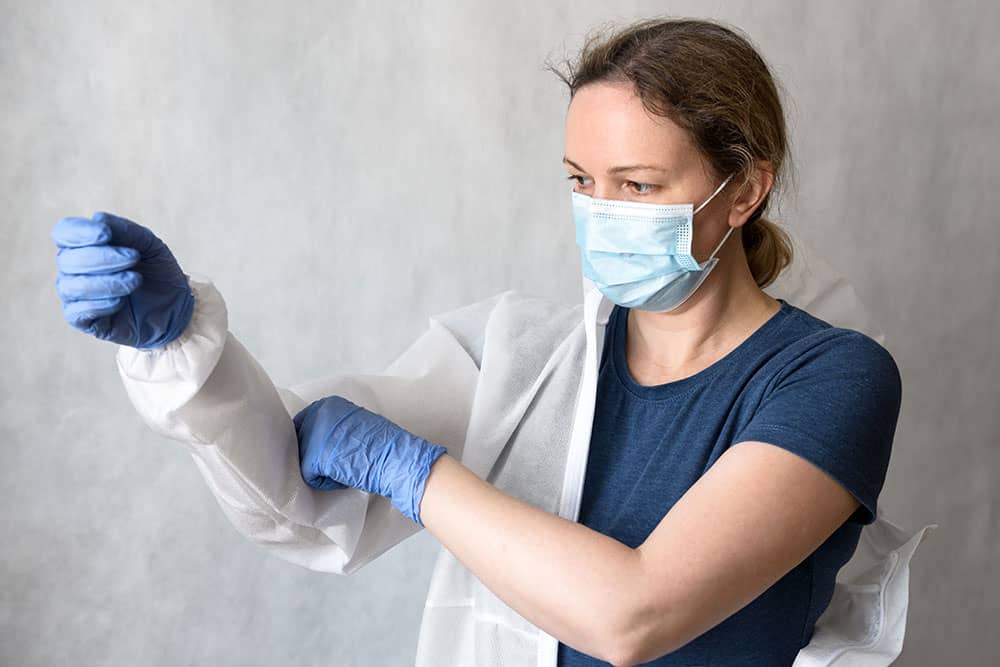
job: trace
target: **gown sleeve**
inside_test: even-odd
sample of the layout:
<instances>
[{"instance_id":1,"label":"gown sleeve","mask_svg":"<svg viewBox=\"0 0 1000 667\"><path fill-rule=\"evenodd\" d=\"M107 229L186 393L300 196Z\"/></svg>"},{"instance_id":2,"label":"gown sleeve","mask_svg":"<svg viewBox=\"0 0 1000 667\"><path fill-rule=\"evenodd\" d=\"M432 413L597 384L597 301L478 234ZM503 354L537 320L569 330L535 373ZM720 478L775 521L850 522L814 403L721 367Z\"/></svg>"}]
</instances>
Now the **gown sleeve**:
<instances>
[{"instance_id":1,"label":"gown sleeve","mask_svg":"<svg viewBox=\"0 0 1000 667\"><path fill-rule=\"evenodd\" d=\"M847 489L861 504L847 521L862 525L874 523L877 513L877 499L886 477L901 400L901 379L896 363L888 351L873 339L857 331L843 328L831 328L818 333L792 361L784 367L751 419L734 441L761 441L789 450L816 465Z\"/></svg>"},{"instance_id":2,"label":"gown sleeve","mask_svg":"<svg viewBox=\"0 0 1000 667\"><path fill-rule=\"evenodd\" d=\"M324 491L311 488L302 480L293 415L316 399L337 394L384 416L408 430L444 447L460 460L479 374L479 359L474 348L492 300L429 320L429 327L381 375L339 374L286 388L274 386L267 372L228 329L227 309L221 295L208 278L188 276L196 298L193 318L181 336L160 349L142 350L120 345L115 362L129 398L143 420L154 432L180 443L190 454L227 519L243 536L280 558L312 570L348 575L421 529L402 514L384 497L353 488Z\"/></svg>"}]
</instances>

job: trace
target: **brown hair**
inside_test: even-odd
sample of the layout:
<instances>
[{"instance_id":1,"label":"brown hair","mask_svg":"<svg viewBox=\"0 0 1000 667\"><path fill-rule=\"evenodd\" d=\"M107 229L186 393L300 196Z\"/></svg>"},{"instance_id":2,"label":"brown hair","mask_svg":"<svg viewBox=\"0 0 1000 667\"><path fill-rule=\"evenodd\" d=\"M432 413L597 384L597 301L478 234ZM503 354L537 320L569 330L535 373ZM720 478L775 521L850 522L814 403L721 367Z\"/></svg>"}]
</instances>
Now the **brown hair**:
<instances>
[{"instance_id":1,"label":"brown hair","mask_svg":"<svg viewBox=\"0 0 1000 667\"><path fill-rule=\"evenodd\" d=\"M648 112L671 120L688 131L720 180L732 172L743 177L742 188L749 182L755 160L769 161L776 180L772 189L742 227L742 242L754 280L760 288L769 285L792 260L792 245L787 233L773 222L762 217L772 193L782 183L788 145L784 115L776 83L768 67L747 37L736 29L712 21L691 19L647 18L605 35L589 34L575 64L568 62L568 76L549 64L544 68L555 73L569 88L570 100L583 85L596 82L629 82Z\"/></svg>"}]
</instances>

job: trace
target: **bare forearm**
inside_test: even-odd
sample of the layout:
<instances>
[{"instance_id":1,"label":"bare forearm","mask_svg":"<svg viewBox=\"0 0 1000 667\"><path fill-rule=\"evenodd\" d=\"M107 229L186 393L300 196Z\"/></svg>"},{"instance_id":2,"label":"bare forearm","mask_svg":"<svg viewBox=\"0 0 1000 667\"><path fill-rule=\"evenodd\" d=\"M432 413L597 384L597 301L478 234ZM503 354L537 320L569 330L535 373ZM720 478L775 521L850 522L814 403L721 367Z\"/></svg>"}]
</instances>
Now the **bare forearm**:
<instances>
[{"instance_id":1,"label":"bare forearm","mask_svg":"<svg viewBox=\"0 0 1000 667\"><path fill-rule=\"evenodd\" d=\"M624 544L587 527L539 509L493 487L449 455L444 455L431 467L419 513L426 528L491 591L524 618L578 651L603 659L616 656L629 639L623 636L631 601L640 599L638 552Z\"/></svg>"}]
</instances>

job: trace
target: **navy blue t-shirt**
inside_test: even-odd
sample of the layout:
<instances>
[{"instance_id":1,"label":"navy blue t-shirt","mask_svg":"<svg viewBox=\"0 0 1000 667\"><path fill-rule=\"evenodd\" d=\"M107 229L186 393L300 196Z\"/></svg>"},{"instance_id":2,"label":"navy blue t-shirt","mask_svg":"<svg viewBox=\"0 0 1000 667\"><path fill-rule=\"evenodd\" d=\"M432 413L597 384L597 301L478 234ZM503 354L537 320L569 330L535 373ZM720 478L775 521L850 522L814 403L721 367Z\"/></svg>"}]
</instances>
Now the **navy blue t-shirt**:
<instances>
[{"instance_id":1,"label":"navy blue t-shirt","mask_svg":"<svg viewBox=\"0 0 1000 667\"><path fill-rule=\"evenodd\" d=\"M733 443L760 440L796 453L828 473L861 501L858 510L818 549L748 605L676 651L643 664L661 666L791 665L799 649L810 642L816 620L829 604L838 570L853 556L863 526L875 521L877 499L885 480L901 399L901 379L892 355L875 340L855 330L835 327L780 299L781 309L723 358L692 376L657 386L637 385L626 364L625 344L628 309L615 306L609 317L599 369L595 415L578 522L635 548L644 542L672 506ZM559 667L608 665L560 643L558 657Z\"/></svg>"}]
</instances>

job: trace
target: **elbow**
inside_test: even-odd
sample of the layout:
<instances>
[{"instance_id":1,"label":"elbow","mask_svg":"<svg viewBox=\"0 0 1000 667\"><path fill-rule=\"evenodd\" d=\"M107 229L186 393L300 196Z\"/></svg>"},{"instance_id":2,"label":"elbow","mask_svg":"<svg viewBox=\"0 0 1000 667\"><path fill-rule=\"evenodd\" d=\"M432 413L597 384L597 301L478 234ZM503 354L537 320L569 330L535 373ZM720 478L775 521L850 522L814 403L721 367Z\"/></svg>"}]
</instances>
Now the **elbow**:
<instances>
[{"instance_id":1,"label":"elbow","mask_svg":"<svg viewBox=\"0 0 1000 667\"><path fill-rule=\"evenodd\" d=\"M627 655L623 653L609 653L604 656L601 659L614 667L632 667L637 664Z\"/></svg>"},{"instance_id":2,"label":"elbow","mask_svg":"<svg viewBox=\"0 0 1000 667\"><path fill-rule=\"evenodd\" d=\"M606 644L607 649L601 658L615 667L631 667L642 664L666 654L674 650L651 652L649 646L637 638L626 635L617 638Z\"/></svg>"},{"instance_id":3,"label":"elbow","mask_svg":"<svg viewBox=\"0 0 1000 667\"><path fill-rule=\"evenodd\" d=\"M628 667L645 663L673 652L685 644L687 640L682 638L681 623L661 608L654 612L635 609L631 613L619 618L616 623L606 626L613 629L604 644L605 650L602 658L616 667Z\"/></svg>"},{"instance_id":4,"label":"elbow","mask_svg":"<svg viewBox=\"0 0 1000 667\"><path fill-rule=\"evenodd\" d=\"M600 658L615 667L630 667L641 663L637 656L641 653L641 646L631 639L625 636L612 637L605 645L605 650Z\"/></svg>"},{"instance_id":5,"label":"elbow","mask_svg":"<svg viewBox=\"0 0 1000 667\"><path fill-rule=\"evenodd\" d=\"M684 628L689 619L685 619L679 611L689 606L675 603L676 596L666 594L662 588L655 590L649 586L649 581L639 565L635 570L636 576L622 583L619 593L611 600L605 595L604 613L594 615L601 626L590 636L600 638L601 656L596 656L616 667L629 667L645 663L674 651L687 643Z\"/></svg>"},{"instance_id":6,"label":"elbow","mask_svg":"<svg viewBox=\"0 0 1000 667\"><path fill-rule=\"evenodd\" d=\"M604 629L605 639L602 644L603 648L601 659L616 667L630 667L641 662L639 658L643 651L644 642L642 628L642 624L632 612L621 612L611 618L605 617Z\"/></svg>"},{"instance_id":7,"label":"elbow","mask_svg":"<svg viewBox=\"0 0 1000 667\"><path fill-rule=\"evenodd\" d=\"M614 667L632 667L640 663L637 658L638 652L635 646L618 639L618 643L611 642L606 645L606 649L604 653L600 658Z\"/></svg>"}]
</instances>

